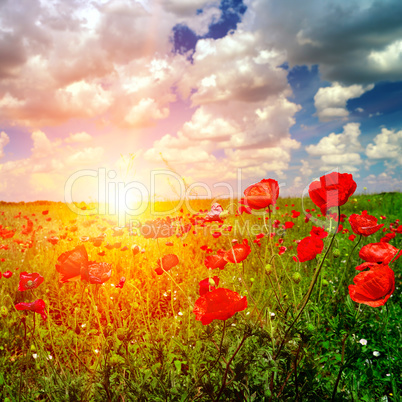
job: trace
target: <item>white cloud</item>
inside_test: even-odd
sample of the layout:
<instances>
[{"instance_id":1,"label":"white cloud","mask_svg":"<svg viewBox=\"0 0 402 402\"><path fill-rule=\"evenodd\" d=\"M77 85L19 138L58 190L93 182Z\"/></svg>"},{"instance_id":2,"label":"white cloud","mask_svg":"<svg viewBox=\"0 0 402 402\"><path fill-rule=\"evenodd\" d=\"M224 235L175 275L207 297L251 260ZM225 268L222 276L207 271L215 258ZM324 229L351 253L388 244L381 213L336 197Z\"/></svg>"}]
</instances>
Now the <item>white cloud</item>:
<instances>
[{"instance_id":1,"label":"white cloud","mask_svg":"<svg viewBox=\"0 0 402 402\"><path fill-rule=\"evenodd\" d=\"M99 163L102 159L104 153L104 149L101 147L93 147L95 148L88 147L69 156L66 162L71 166L77 167L80 166L92 165L95 163Z\"/></svg>"},{"instance_id":2,"label":"white cloud","mask_svg":"<svg viewBox=\"0 0 402 402\"><path fill-rule=\"evenodd\" d=\"M353 85L346 87L342 86L338 83L334 82L331 87L320 88L314 97L314 102L320 121L328 121L339 118L345 119L350 114L346 108L347 100L360 97L364 93L374 88L374 85L369 85L364 87L361 85Z\"/></svg>"},{"instance_id":3,"label":"white cloud","mask_svg":"<svg viewBox=\"0 0 402 402\"><path fill-rule=\"evenodd\" d=\"M66 143L80 143L90 141L92 138L93 137L89 134L85 132L81 132L72 134L70 134L68 138L66 139L65 140Z\"/></svg>"},{"instance_id":4,"label":"white cloud","mask_svg":"<svg viewBox=\"0 0 402 402\"><path fill-rule=\"evenodd\" d=\"M290 94L286 76L286 71L279 67L285 60L285 53L265 48L262 36L258 33L247 32L239 30L218 40L208 39L199 40L193 57L194 61L192 65L188 67L178 86L184 97L190 96L192 88L198 89L191 97L193 105L231 101L256 102L264 100L269 96L276 96L285 91Z\"/></svg>"},{"instance_id":5,"label":"white cloud","mask_svg":"<svg viewBox=\"0 0 402 402\"><path fill-rule=\"evenodd\" d=\"M396 177L389 172L383 172L378 175L371 174L362 180L363 187L367 187L368 192L378 193L384 191L402 191L402 181L400 175Z\"/></svg>"},{"instance_id":6,"label":"white cloud","mask_svg":"<svg viewBox=\"0 0 402 402\"><path fill-rule=\"evenodd\" d=\"M56 92L56 98L60 103L61 108L70 111L74 111L75 117L80 116L91 116L103 113L105 111L112 101L110 93L106 92L101 85L94 82L90 83L83 81L79 81L71 84L64 88L60 89Z\"/></svg>"},{"instance_id":7,"label":"white cloud","mask_svg":"<svg viewBox=\"0 0 402 402\"><path fill-rule=\"evenodd\" d=\"M366 149L366 154L369 159L374 160L384 160L391 165L395 164L402 165L402 130L395 132L395 130L390 130L383 128L380 134L377 135L374 139L374 143L369 143Z\"/></svg>"},{"instance_id":8,"label":"white cloud","mask_svg":"<svg viewBox=\"0 0 402 402\"><path fill-rule=\"evenodd\" d=\"M361 165L362 161L359 153L346 153L344 154L323 155L321 159L324 164L334 166L338 166L351 165L355 166L357 165Z\"/></svg>"},{"instance_id":9,"label":"white cloud","mask_svg":"<svg viewBox=\"0 0 402 402\"><path fill-rule=\"evenodd\" d=\"M0 107L3 108L12 108L19 107L23 106L25 102L16 98L12 96L7 92L0 100Z\"/></svg>"},{"instance_id":10,"label":"white cloud","mask_svg":"<svg viewBox=\"0 0 402 402\"><path fill-rule=\"evenodd\" d=\"M310 166L309 162L305 160L301 160L302 166L300 169L301 174L305 177L310 177L313 172L313 171Z\"/></svg>"},{"instance_id":11,"label":"white cloud","mask_svg":"<svg viewBox=\"0 0 402 402\"><path fill-rule=\"evenodd\" d=\"M383 49L379 51L372 50L368 56L368 60L372 67L382 73L395 73L399 71L402 63L402 40L396 40L387 46Z\"/></svg>"},{"instance_id":12,"label":"white cloud","mask_svg":"<svg viewBox=\"0 0 402 402\"><path fill-rule=\"evenodd\" d=\"M361 150L361 146L359 141L360 131L360 123L347 123L343 128L343 133L339 134L332 133L325 137L321 138L317 145L313 145L306 146L306 150L310 155L315 156L330 155L337 154L337 155L355 151Z\"/></svg>"},{"instance_id":13,"label":"white cloud","mask_svg":"<svg viewBox=\"0 0 402 402\"><path fill-rule=\"evenodd\" d=\"M295 123L294 116L300 107L286 99L291 92L286 77L286 71L278 67L285 60L284 54L265 47L263 37L258 33L237 31L219 40L206 39L198 41L192 64L187 66L182 77L178 83L178 87L183 97L190 97L193 105L198 107L189 121L183 124L177 135L167 134L153 144L153 148L145 152L145 158L154 163L161 160L160 153L168 163L177 164L189 175L195 178L213 178L229 180L235 177L236 170L241 167L243 176L256 179L270 172L275 172L280 175L289 168L291 151L298 148L301 144L290 137L289 128Z\"/></svg>"},{"instance_id":14,"label":"white cloud","mask_svg":"<svg viewBox=\"0 0 402 402\"><path fill-rule=\"evenodd\" d=\"M191 29L196 35L201 36L205 35L208 33L210 25L219 21L221 17L222 13L219 7L219 3L215 3L204 8L201 13L195 15L184 19L179 21L186 24L187 26L191 27Z\"/></svg>"},{"instance_id":15,"label":"white cloud","mask_svg":"<svg viewBox=\"0 0 402 402\"><path fill-rule=\"evenodd\" d=\"M360 133L360 123L348 123L343 128L343 133L338 134L332 133L327 136L322 138L316 145L313 144L306 147L307 153L313 157L320 157L319 160L312 158L310 160L311 165L315 168L321 171L328 171L336 169L348 172L357 172L363 164L360 154L362 148L359 139ZM305 164L308 171L310 164Z\"/></svg>"},{"instance_id":16,"label":"white cloud","mask_svg":"<svg viewBox=\"0 0 402 402\"><path fill-rule=\"evenodd\" d=\"M32 153L35 158L44 158L48 156L54 152L55 144L52 143L48 138L45 133L39 130L37 130L32 133L31 137L33 141L33 148L31 149Z\"/></svg>"},{"instance_id":17,"label":"white cloud","mask_svg":"<svg viewBox=\"0 0 402 402\"><path fill-rule=\"evenodd\" d=\"M154 99L150 98L141 99L139 103L131 108L125 116L125 120L130 126L134 127L144 125L144 123L150 120L159 120L168 117L169 113L169 108L165 107L159 108L157 103Z\"/></svg>"},{"instance_id":18,"label":"white cloud","mask_svg":"<svg viewBox=\"0 0 402 402\"><path fill-rule=\"evenodd\" d=\"M0 134L0 157L1 159L4 155L4 148L9 142L9 138L7 134L3 131Z\"/></svg>"}]
</instances>

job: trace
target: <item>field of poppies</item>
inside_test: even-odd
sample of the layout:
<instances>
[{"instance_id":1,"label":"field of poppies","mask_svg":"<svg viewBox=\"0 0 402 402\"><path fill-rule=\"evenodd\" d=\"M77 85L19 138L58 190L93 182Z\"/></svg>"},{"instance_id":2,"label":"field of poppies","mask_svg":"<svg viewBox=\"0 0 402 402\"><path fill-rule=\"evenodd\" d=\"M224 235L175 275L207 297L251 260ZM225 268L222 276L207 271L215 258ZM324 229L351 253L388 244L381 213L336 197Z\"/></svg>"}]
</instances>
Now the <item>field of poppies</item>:
<instances>
[{"instance_id":1,"label":"field of poppies","mask_svg":"<svg viewBox=\"0 0 402 402\"><path fill-rule=\"evenodd\" d=\"M352 174L333 172L309 184L308 198L281 198L277 180L265 179L247 188L242 199L235 205L227 200L189 200L180 208L174 208L174 201L157 204L158 217L148 211L120 228L116 217L91 214L91 205L81 206L82 214L76 215L63 203L0 203L0 401L267 401L400 401L402 397L402 318L400 256L402 195L398 193L358 194Z\"/></svg>"}]
</instances>

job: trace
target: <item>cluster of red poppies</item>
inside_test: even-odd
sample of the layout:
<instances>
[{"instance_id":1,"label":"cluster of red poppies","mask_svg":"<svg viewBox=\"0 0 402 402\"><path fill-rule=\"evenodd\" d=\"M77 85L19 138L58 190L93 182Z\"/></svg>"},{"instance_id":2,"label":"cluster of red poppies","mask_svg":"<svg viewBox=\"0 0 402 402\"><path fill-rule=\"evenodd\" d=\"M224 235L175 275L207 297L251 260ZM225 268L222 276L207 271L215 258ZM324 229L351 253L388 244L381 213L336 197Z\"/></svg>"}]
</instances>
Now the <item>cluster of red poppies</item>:
<instances>
[{"instance_id":1,"label":"cluster of red poppies","mask_svg":"<svg viewBox=\"0 0 402 402\"><path fill-rule=\"evenodd\" d=\"M215 288L219 282L219 278L215 276L212 278L206 278L199 283L200 288L199 292L200 296L195 303L193 311L196 317L204 325L210 324L214 319L225 320L231 317L237 312L247 309L247 300L246 296L242 297L237 292L224 288ZM249 187L244 192L245 197L239 202L243 205L239 208L239 213L245 212L250 213L252 209L265 209L275 204L279 194L279 186L277 181L272 179L265 179ZM218 268L222 270L228 262L233 263L238 263L244 261L251 252L251 248L248 244L248 240L244 239L242 243L237 243L229 250L218 250L217 254L207 256L204 261L207 268L212 269ZM213 210L207 216L219 219L219 215L222 210L216 203Z\"/></svg>"},{"instance_id":2,"label":"cluster of red poppies","mask_svg":"<svg viewBox=\"0 0 402 402\"><path fill-rule=\"evenodd\" d=\"M23 291L32 290L38 287L42 282L43 284L44 278L38 273L34 273L20 272L20 280L18 288L19 291ZM40 314L43 319L44 320L48 319L47 318L45 302L41 299L38 299L33 302L29 303L22 302L15 305L16 310L28 310Z\"/></svg>"},{"instance_id":3,"label":"cluster of red poppies","mask_svg":"<svg viewBox=\"0 0 402 402\"><path fill-rule=\"evenodd\" d=\"M112 265L108 263L104 262L89 261L87 252L84 245L78 245L72 250L62 253L58 258L58 262L56 265L56 269L59 274L59 281L62 283L73 281L81 279L92 284L102 284L111 278L112 272Z\"/></svg>"},{"instance_id":4,"label":"cluster of red poppies","mask_svg":"<svg viewBox=\"0 0 402 402\"><path fill-rule=\"evenodd\" d=\"M386 242L368 244L360 249L359 256L367 262L356 267L357 270L369 269L358 274L353 280L354 284L348 287L350 296L354 301L374 307L383 306L395 290L395 275L392 269L387 265L394 259L399 258L402 252ZM327 213L328 209L332 207L336 207L344 205L356 189L356 184L350 174L341 174L334 172L333 173L320 177L320 181L313 182L309 188L309 194L313 202L320 208L323 215ZM377 218L369 215L364 210L361 215L356 214L352 214L349 219L353 232L358 235L366 237L376 232L385 225L377 223Z\"/></svg>"},{"instance_id":5,"label":"cluster of red poppies","mask_svg":"<svg viewBox=\"0 0 402 402\"><path fill-rule=\"evenodd\" d=\"M390 224L390 231L379 242L366 245L360 250L359 255L365 262L355 269L362 271L354 279L354 285L349 285L349 294L354 301L367 304L374 307L383 305L395 289L395 274L389 266L402 252L388 243L396 234L402 232L400 224ZM205 325L215 319L224 320L247 308L247 298L229 289L219 287L219 276L212 276L199 282L199 297L194 306L195 317ZM211 231L213 237L217 239L226 231L231 231L232 226L221 228L225 220L222 206L215 202L210 210L199 211L205 215L194 214L185 222L182 217L161 219L148 221L138 227L140 234L147 239L167 238L174 235L180 237L192 230L196 234L195 228L199 226L204 227L217 222L219 230ZM339 216L329 209L344 205L357 188L351 174L333 172L310 184L309 189L310 198L320 210L323 216L342 222L347 218L343 213ZM82 244L73 249L63 253L57 259L56 269L59 274L59 281L63 283L81 279L92 284L103 284L112 277L112 265L105 262L89 261L86 247ZM250 213L254 210L264 210L271 213L271 207L278 209L275 205L280 192L277 180L265 179L250 186L245 190L238 213ZM204 261L206 268L223 270L228 263L239 263L245 260L252 251L247 239L240 241L234 239L232 247L228 250L220 249L215 252L206 245L200 247L207 252ZM297 241L297 256L293 257L296 262L304 262L312 260L322 253L324 246L323 240L329 235L323 228L312 226L309 236ZM354 236L369 236L381 229L388 230L374 217L364 211L360 214L351 214L349 220ZM161 256L156 262L155 274L161 275L178 265L180 259L172 253ZM42 227L33 228L33 222L26 216L22 217L21 213L15 217L26 219L27 223L23 226L21 234L32 238L26 241L15 239L22 247L22 251L31 246L35 240L35 232ZM20 276L19 291L34 289L43 282L43 277L36 273L30 274L23 272ZM44 300L39 299L32 303L20 303L16 305L17 309L31 310L40 314L46 319ZM81 243L89 242L98 248L106 238L104 233L96 237L80 236ZM272 229L291 230L294 225L292 221L282 223L277 219L272 222ZM0 225L0 237L5 239L13 237L16 232ZM284 239L280 237L275 244L280 255L294 246L283 246ZM54 231L46 240L56 246L60 240L67 238L67 233L53 237ZM128 250L127 246L122 247L121 241L103 247L108 250L117 249L123 251ZM261 246L261 242L266 237L266 233L258 233L253 241L257 246ZM134 244L131 248L133 257L145 251L138 245ZM300 212L294 210L284 215L297 220ZM75 219L66 231L73 232L78 230ZM124 228L115 228L112 236L122 236ZM116 287L123 288L126 277L122 277ZM313 217L307 209L306 223ZM2 273L5 278L13 274L9 271ZM348 230L339 225L338 230L344 233ZM95 220L85 222L85 226L90 226ZM9 245L0 245L0 249L7 249ZM165 245L173 247L173 242L168 241ZM97 253L105 256L105 249ZM270 232L271 239L277 234ZM271 219L264 216L257 219ZM116 223L103 219L110 224ZM43 211L42 215L47 215L47 211Z\"/></svg>"}]
</instances>

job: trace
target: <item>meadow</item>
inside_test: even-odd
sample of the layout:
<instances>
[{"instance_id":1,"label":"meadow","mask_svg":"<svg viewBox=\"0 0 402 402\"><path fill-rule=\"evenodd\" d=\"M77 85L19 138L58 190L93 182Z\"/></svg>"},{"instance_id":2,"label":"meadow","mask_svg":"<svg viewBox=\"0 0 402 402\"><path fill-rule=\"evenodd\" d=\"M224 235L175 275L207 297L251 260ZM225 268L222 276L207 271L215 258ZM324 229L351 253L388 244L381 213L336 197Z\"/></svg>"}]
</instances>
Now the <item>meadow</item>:
<instances>
[{"instance_id":1,"label":"meadow","mask_svg":"<svg viewBox=\"0 0 402 402\"><path fill-rule=\"evenodd\" d=\"M401 248L402 193L369 193L347 195L344 203L324 212L309 198L277 198L261 208L229 204L228 200L188 200L180 209L174 208L174 201L161 202L153 206L159 216L148 211L119 228L116 216L74 214L65 204L48 202L22 203L0 203L0 389L1 401L384 401L400 401L402 397L402 317L400 260L394 251ZM349 219L354 214L358 224L369 216L373 233L367 234L367 225L359 225L364 235L354 232ZM385 251L367 255L362 250L365 245L387 243ZM360 283L371 280L367 288L359 290ZM93 205L81 206L82 211L90 212Z\"/></svg>"}]
</instances>

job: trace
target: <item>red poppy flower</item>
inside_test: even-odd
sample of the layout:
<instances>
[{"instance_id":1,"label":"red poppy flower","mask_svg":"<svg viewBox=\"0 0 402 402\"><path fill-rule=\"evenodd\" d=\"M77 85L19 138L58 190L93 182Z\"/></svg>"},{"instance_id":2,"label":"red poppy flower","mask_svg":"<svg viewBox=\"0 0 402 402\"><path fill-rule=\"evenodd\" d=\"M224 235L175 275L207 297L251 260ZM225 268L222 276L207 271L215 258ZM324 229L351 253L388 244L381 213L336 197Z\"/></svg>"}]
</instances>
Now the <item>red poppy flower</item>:
<instances>
[{"instance_id":1,"label":"red poppy flower","mask_svg":"<svg viewBox=\"0 0 402 402\"><path fill-rule=\"evenodd\" d=\"M227 262L224 257L225 252L215 255L210 255L205 257L204 263L208 269L214 269L218 268L222 270L223 270Z\"/></svg>"},{"instance_id":2,"label":"red poppy flower","mask_svg":"<svg viewBox=\"0 0 402 402\"><path fill-rule=\"evenodd\" d=\"M42 211L43 216L44 215L46 215L50 212L47 210L46 210Z\"/></svg>"},{"instance_id":3,"label":"red poppy flower","mask_svg":"<svg viewBox=\"0 0 402 402\"><path fill-rule=\"evenodd\" d=\"M350 241L354 241L356 239L356 235L352 234L348 237Z\"/></svg>"},{"instance_id":4,"label":"red poppy flower","mask_svg":"<svg viewBox=\"0 0 402 402\"><path fill-rule=\"evenodd\" d=\"M292 218L296 218L300 216L300 212L298 211L292 210Z\"/></svg>"},{"instance_id":5,"label":"red poppy flower","mask_svg":"<svg viewBox=\"0 0 402 402\"><path fill-rule=\"evenodd\" d=\"M298 243L297 248L297 252L299 261L302 262L309 261L313 259L323 251L324 245L323 241L319 238L314 236L308 236L303 239Z\"/></svg>"},{"instance_id":6,"label":"red poppy flower","mask_svg":"<svg viewBox=\"0 0 402 402\"><path fill-rule=\"evenodd\" d=\"M377 243L371 243L366 245L362 247L359 253L360 258L367 262L374 262L388 264L394 257L398 253L398 249L386 242L379 242ZM397 259L402 255L402 250L400 250Z\"/></svg>"},{"instance_id":7,"label":"red poppy flower","mask_svg":"<svg viewBox=\"0 0 402 402\"><path fill-rule=\"evenodd\" d=\"M353 280L355 284L348 287L350 296L352 300L359 303L366 304L372 307L378 307L384 305L394 291L395 289L395 276L393 270L386 265L380 265L379 267L368 271L360 272Z\"/></svg>"},{"instance_id":8,"label":"red poppy flower","mask_svg":"<svg viewBox=\"0 0 402 402\"><path fill-rule=\"evenodd\" d=\"M88 264L88 257L86 249L84 245L79 245L72 250L65 252L58 257L59 264L56 264L56 269L59 274L59 282L63 283L80 279L81 271L86 268Z\"/></svg>"},{"instance_id":9,"label":"red poppy flower","mask_svg":"<svg viewBox=\"0 0 402 402\"><path fill-rule=\"evenodd\" d=\"M18 310L27 310L32 311L41 315L42 319L46 321L47 317L45 310L45 302L41 299L39 299L31 303L19 303L14 306Z\"/></svg>"},{"instance_id":10,"label":"red poppy flower","mask_svg":"<svg viewBox=\"0 0 402 402\"><path fill-rule=\"evenodd\" d=\"M154 238L152 239L161 238L171 237L174 233L174 227L170 225L170 220L158 219L154 220L146 221L140 228L141 235L145 238Z\"/></svg>"},{"instance_id":11,"label":"red poppy flower","mask_svg":"<svg viewBox=\"0 0 402 402\"><path fill-rule=\"evenodd\" d=\"M119 288L123 288L124 284L126 280L126 278L125 277L121 277L119 283L114 287Z\"/></svg>"},{"instance_id":12,"label":"red poppy flower","mask_svg":"<svg viewBox=\"0 0 402 402\"><path fill-rule=\"evenodd\" d=\"M89 261L87 266L81 271L81 279L88 282L92 284L101 284L105 282L110 279L112 272L112 265L105 262L101 262Z\"/></svg>"},{"instance_id":13,"label":"red poppy flower","mask_svg":"<svg viewBox=\"0 0 402 402\"><path fill-rule=\"evenodd\" d=\"M247 258L247 256L251 253L251 249L249 245L248 244L248 240L244 238L243 243L239 244L235 244L230 250L225 253L224 258L227 261L233 263L237 263L241 262Z\"/></svg>"},{"instance_id":14,"label":"red poppy flower","mask_svg":"<svg viewBox=\"0 0 402 402\"><path fill-rule=\"evenodd\" d=\"M92 237L88 240L91 242L92 242L93 246L96 247L100 247L104 239L104 236L101 235L96 237Z\"/></svg>"},{"instance_id":15,"label":"red poppy flower","mask_svg":"<svg viewBox=\"0 0 402 402\"><path fill-rule=\"evenodd\" d=\"M277 199L279 195L279 186L277 181L272 179L264 179L259 182L251 185L244 192L245 197L242 203L253 209L259 209L266 208L271 205L275 205Z\"/></svg>"},{"instance_id":16,"label":"red poppy flower","mask_svg":"<svg viewBox=\"0 0 402 402\"><path fill-rule=\"evenodd\" d=\"M15 234L15 232L14 231L3 228L2 229L2 225L0 225L0 235L3 239L12 238Z\"/></svg>"},{"instance_id":17,"label":"red poppy flower","mask_svg":"<svg viewBox=\"0 0 402 402\"><path fill-rule=\"evenodd\" d=\"M312 182L309 187L309 195L314 204L320 208L324 216L329 208L343 205L347 202L349 197L355 192L357 186L351 174L345 173L332 172L332 173L322 176L319 181Z\"/></svg>"},{"instance_id":18,"label":"red poppy flower","mask_svg":"<svg viewBox=\"0 0 402 402\"><path fill-rule=\"evenodd\" d=\"M278 255L281 255L285 253L287 249L287 247L283 246L282 246L279 248Z\"/></svg>"},{"instance_id":19,"label":"red poppy flower","mask_svg":"<svg viewBox=\"0 0 402 402\"><path fill-rule=\"evenodd\" d=\"M238 209L237 213L240 215L244 213L250 214L252 213L252 209L250 207L242 205L240 205ZM243 200L242 198L243 202L245 202L244 199Z\"/></svg>"},{"instance_id":20,"label":"red poppy flower","mask_svg":"<svg viewBox=\"0 0 402 402\"><path fill-rule=\"evenodd\" d=\"M193 311L196 316L196 320L201 321L203 325L207 325L216 319L225 320L233 316L236 312L245 310L247 307L247 297L242 298L239 294L231 290L223 288L218 288L199 297L195 303Z\"/></svg>"},{"instance_id":21,"label":"red poppy flower","mask_svg":"<svg viewBox=\"0 0 402 402\"><path fill-rule=\"evenodd\" d=\"M362 271L368 268L371 270L372 269L376 268L381 264L374 262L365 262L361 264L354 269L358 270Z\"/></svg>"},{"instance_id":22,"label":"red poppy flower","mask_svg":"<svg viewBox=\"0 0 402 402\"><path fill-rule=\"evenodd\" d=\"M21 272L20 275L20 280L18 290L21 291L29 290L37 288L44 280L44 279L41 275L37 273L33 273Z\"/></svg>"},{"instance_id":23,"label":"red poppy flower","mask_svg":"<svg viewBox=\"0 0 402 402\"><path fill-rule=\"evenodd\" d=\"M131 248L133 255L134 256L140 253L141 252L141 248L136 244L133 244Z\"/></svg>"},{"instance_id":24,"label":"red poppy flower","mask_svg":"<svg viewBox=\"0 0 402 402\"><path fill-rule=\"evenodd\" d=\"M310 232L310 234L312 237L316 237L320 239L323 239L327 237L328 236L328 232L326 232L323 228L319 227L317 227L313 226Z\"/></svg>"},{"instance_id":25,"label":"red poppy flower","mask_svg":"<svg viewBox=\"0 0 402 402\"><path fill-rule=\"evenodd\" d=\"M168 271L174 267L179 263L179 261L178 257L174 254L168 254L164 256L163 255L162 259L158 259L157 264L158 265L155 271L158 275L162 275L164 271Z\"/></svg>"},{"instance_id":26,"label":"red poppy flower","mask_svg":"<svg viewBox=\"0 0 402 402\"><path fill-rule=\"evenodd\" d=\"M3 277L8 279L9 278L11 277L13 273L12 272L8 270L9 271L5 271L3 274Z\"/></svg>"},{"instance_id":27,"label":"red poppy flower","mask_svg":"<svg viewBox=\"0 0 402 402\"><path fill-rule=\"evenodd\" d=\"M395 238L396 234L395 232L390 232L392 233L387 233L385 236L380 239L380 242L388 242L394 238Z\"/></svg>"},{"instance_id":28,"label":"red poppy flower","mask_svg":"<svg viewBox=\"0 0 402 402\"><path fill-rule=\"evenodd\" d=\"M378 231L385 224L377 224L377 218L368 214L366 210L364 210L361 215L357 214L353 214L349 217L349 221L353 231L355 233L366 237Z\"/></svg>"},{"instance_id":29,"label":"red poppy flower","mask_svg":"<svg viewBox=\"0 0 402 402\"><path fill-rule=\"evenodd\" d=\"M214 276L211 278L207 278L199 282L199 293L201 296L211 291L215 290L215 286L218 286L219 284L219 278L218 276Z\"/></svg>"},{"instance_id":30,"label":"red poppy flower","mask_svg":"<svg viewBox=\"0 0 402 402\"><path fill-rule=\"evenodd\" d=\"M292 222L288 221L287 223L286 221L284 225L285 229L289 229L293 228L294 224L295 226L294 222Z\"/></svg>"},{"instance_id":31,"label":"red poppy flower","mask_svg":"<svg viewBox=\"0 0 402 402\"><path fill-rule=\"evenodd\" d=\"M52 245L56 245L58 243L59 239L58 237L54 236L47 238L47 241L51 243Z\"/></svg>"}]
</instances>

